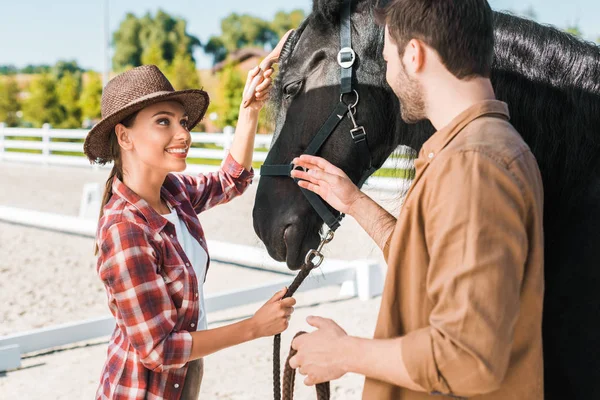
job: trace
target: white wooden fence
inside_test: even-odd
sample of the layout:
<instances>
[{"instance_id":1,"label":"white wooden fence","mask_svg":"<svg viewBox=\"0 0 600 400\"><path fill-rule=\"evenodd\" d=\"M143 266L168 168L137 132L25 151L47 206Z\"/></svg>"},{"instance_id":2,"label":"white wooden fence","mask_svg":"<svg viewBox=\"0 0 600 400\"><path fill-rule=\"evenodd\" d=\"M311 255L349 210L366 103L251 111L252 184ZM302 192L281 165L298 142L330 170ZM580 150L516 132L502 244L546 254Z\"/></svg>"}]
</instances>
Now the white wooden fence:
<instances>
[{"instance_id":1,"label":"white wooden fence","mask_svg":"<svg viewBox=\"0 0 600 400\"><path fill-rule=\"evenodd\" d=\"M19 368L22 354L48 349L72 343L110 335L115 327L113 316L107 316L33 330L0 337L0 371ZM307 279L300 288L300 292L323 287L341 285L341 295L357 296L363 300L381 294L383 287L383 276L379 263L369 260L345 261L326 259L317 275L317 279ZM11 223L30 226L89 237L95 237L97 220L88 219L3 206L0 206L0 220ZM207 314L214 312L266 300L275 292L285 286L289 286L293 278L290 274L289 278L268 282L261 285L213 294L206 297ZM245 266L274 269L291 274L284 264L273 261L263 249L214 241L208 241L212 260Z\"/></svg>"},{"instance_id":2,"label":"white wooden fence","mask_svg":"<svg viewBox=\"0 0 600 400\"><path fill-rule=\"evenodd\" d=\"M87 158L81 155L83 151L83 142L87 134L88 130L58 129L52 129L47 123L42 129L24 128L8 128L0 122L0 160L46 164L100 168L96 166L91 166ZM192 133L192 147L188 154L188 158L194 158L214 160L222 160L229 150L234 136L234 128L226 127L223 133ZM371 177L365 185L378 189L399 191L411 182L400 178ZM394 157L390 157L381 168L387 169L408 170L413 168L413 160L397 155L407 155L410 149L400 146ZM267 151L272 141L273 135L256 135L253 161L264 162L267 155ZM188 163L187 173L211 172L217 170L217 166ZM213 148L203 148L193 145L212 145ZM259 169L255 175L259 176ZM112 167L108 164L105 168Z\"/></svg>"}]
</instances>

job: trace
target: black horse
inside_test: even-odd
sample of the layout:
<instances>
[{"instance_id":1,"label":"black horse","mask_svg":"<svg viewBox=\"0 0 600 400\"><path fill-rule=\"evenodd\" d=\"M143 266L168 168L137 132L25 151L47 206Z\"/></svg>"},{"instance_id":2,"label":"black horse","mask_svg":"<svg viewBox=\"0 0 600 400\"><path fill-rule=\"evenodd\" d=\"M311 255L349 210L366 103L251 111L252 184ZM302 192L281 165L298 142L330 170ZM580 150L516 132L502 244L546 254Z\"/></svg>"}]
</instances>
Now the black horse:
<instances>
[{"instance_id":1,"label":"black horse","mask_svg":"<svg viewBox=\"0 0 600 400\"><path fill-rule=\"evenodd\" d=\"M545 187L545 264L546 288L543 329L546 399L600 399L600 235L600 47L580 40L559 30L511 15L495 13L495 59L491 78L498 98L508 103L513 124L531 148L539 163ZM340 46L339 25L341 0L315 0L313 10L286 45L274 91L276 135L265 164L284 164L301 154L339 99L340 71L336 58ZM360 95L357 119L367 129L368 142L374 165L380 165L401 143L418 150L435 129L427 122L409 126L401 121L398 101L385 81L385 64L382 57L383 31L373 20L374 0L356 1L352 14L353 47L357 54L354 83ZM291 269L299 268L307 251L318 244L322 222L291 178L264 177L260 180L253 214L255 230L273 258L286 262ZM344 170L356 184L365 168L348 133L352 126L346 117L322 148L319 154Z\"/></svg>"}]
</instances>

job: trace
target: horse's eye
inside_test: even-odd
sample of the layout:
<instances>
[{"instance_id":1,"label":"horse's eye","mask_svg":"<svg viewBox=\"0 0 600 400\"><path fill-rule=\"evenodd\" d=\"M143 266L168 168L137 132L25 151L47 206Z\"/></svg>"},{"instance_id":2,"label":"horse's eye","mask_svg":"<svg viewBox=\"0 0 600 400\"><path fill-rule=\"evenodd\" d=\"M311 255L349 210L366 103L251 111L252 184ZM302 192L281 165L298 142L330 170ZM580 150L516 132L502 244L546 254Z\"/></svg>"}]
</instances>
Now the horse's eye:
<instances>
[{"instance_id":1,"label":"horse's eye","mask_svg":"<svg viewBox=\"0 0 600 400\"><path fill-rule=\"evenodd\" d=\"M302 87L303 83L302 79L297 81L295 81L288 84L284 87L284 94L286 99L289 98L296 96L300 91Z\"/></svg>"}]
</instances>

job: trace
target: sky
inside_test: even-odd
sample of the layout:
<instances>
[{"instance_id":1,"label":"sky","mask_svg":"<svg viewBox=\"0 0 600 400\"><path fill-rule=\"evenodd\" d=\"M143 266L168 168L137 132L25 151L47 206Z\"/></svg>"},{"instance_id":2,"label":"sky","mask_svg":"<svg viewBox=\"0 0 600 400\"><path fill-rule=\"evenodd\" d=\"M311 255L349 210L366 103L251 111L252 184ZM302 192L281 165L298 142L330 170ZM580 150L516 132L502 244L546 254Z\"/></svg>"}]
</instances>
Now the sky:
<instances>
[{"instance_id":1,"label":"sky","mask_svg":"<svg viewBox=\"0 0 600 400\"><path fill-rule=\"evenodd\" d=\"M211 35L220 35L220 20L233 12L250 14L270 20L278 10L290 11L297 8L303 9L308 13L312 6L312 0L124 0L0 0L0 65L11 64L22 67L28 64L53 64L59 60L76 60L82 67L102 71L104 64L104 4L108 2L110 31L115 31L128 11L140 16L149 11L153 13L160 8L173 15L185 18L188 22L188 31L205 43ZM495 10L510 9L521 12L533 6L539 21L561 27L578 24L587 39L596 39L600 34L600 0L488 0ZM198 49L195 55L199 68L208 68L211 64L211 58Z\"/></svg>"}]
</instances>

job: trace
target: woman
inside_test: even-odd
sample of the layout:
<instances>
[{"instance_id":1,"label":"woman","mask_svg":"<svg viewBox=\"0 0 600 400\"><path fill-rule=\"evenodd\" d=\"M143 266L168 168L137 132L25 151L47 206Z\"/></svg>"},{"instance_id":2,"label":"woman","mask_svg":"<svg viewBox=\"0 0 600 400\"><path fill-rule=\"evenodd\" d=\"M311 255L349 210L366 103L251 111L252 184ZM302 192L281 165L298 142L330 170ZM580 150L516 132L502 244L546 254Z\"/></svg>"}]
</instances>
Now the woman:
<instances>
[{"instance_id":1,"label":"woman","mask_svg":"<svg viewBox=\"0 0 600 400\"><path fill-rule=\"evenodd\" d=\"M295 303L293 298L281 300L286 288L277 293L249 319L216 329L207 329L206 314L202 287L209 264L206 242L197 214L242 194L253 178L251 165L258 114L270 91L272 69L268 69L249 106L241 108L235 136L228 156L217 173L195 176L170 173L184 171L191 140L190 130L203 118L209 102L208 94L201 90L176 91L156 66L142 66L119 75L108 83L102 95L102 120L89 132L84 145L85 153L93 163L115 162L106 185L97 234L98 273L106 288L110 309L116 320L116 327L109 343L108 353L96 399L198 399L203 369L202 358L219 350L257 338L276 334L286 329ZM248 74L247 91L251 81L261 70L256 68Z\"/></svg>"}]
</instances>

